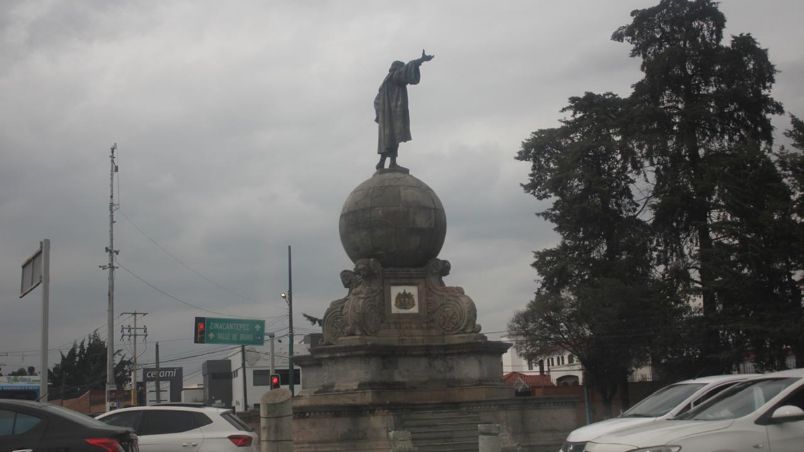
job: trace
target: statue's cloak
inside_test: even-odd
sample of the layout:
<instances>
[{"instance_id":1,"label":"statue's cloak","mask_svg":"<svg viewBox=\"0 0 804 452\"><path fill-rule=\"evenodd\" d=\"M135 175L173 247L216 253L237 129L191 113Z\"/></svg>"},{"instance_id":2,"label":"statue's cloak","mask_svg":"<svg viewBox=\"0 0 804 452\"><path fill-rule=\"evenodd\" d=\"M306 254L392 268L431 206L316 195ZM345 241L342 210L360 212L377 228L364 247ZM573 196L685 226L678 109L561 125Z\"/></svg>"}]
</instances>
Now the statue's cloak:
<instances>
[{"instance_id":1,"label":"statue's cloak","mask_svg":"<svg viewBox=\"0 0 804 452\"><path fill-rule=\"evenodd\" d=\"M396 157L399 142L406 142L411 140L410 123L408 103L407 84L418 84L420 80L420 61L414 60L406 64L395 62L380 87L374 101L375 113L375 122L379 124L378 145L378 153Z\"/></svg>"}]
</instances>

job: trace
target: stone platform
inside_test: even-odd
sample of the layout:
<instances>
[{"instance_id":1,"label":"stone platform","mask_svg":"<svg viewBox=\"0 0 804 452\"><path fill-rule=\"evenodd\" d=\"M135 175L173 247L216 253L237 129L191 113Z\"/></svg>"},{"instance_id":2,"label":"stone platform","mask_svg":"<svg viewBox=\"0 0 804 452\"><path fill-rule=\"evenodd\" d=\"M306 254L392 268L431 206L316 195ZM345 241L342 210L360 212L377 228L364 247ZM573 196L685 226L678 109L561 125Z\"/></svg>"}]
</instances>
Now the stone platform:
<instances>
[{"instance_id":1,"label":"stone platform","mask_svg":"<svg viewBox=\"0 0 804 452\"><path fill-rule=\"evenodd\" d=\"M387 338L384 343L359 337L345 338L336 345L313 347L310 355L297 357L293 360L303 368L301 397L294 402L296 407L332 404L367 405L394 403L408 404L510 398L514 390L501 382L502 368L500 357L511 345L507 343L485 341L483 335L445 336L442 343L424 343L423 338Z\"/></svg>"}]
</instances>

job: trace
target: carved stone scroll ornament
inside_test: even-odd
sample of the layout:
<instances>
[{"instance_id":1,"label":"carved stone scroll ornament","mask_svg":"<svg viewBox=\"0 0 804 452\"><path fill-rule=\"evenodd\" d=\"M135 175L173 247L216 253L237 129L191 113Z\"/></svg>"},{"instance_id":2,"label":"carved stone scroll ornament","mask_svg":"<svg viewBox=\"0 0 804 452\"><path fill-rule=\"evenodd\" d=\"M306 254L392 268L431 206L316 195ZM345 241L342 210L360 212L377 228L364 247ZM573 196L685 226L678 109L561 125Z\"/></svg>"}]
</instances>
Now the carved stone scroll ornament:
<instances>
[{"instance_id":1,"label":"carved stone scroll ornament","mask_svg":"<svg viewBox=\"0 0 804 452\"><path fill-rule=\"evenodd\" d=\"M356 277L353 271L349 270L343 270L340 275L343 286L349 290L347 296L333 301L325 312L322 322L322 331L324 338L324 342L330 344L334 343L339 338L345 335L346 327L346 323L343 312L343 307L352 291L353 287L356 282Z\"/></svg>"},{"instance_id":2,"label":"carved stone scroll ornament","mask_svg":"<svg viewBox=\"0 0 804 452\"><path fill-rule=\"evenodd\" d=\"M375 335L380 328L384 315L384 288L382 282L382 266L377 259L369 258L356 261L354 273L357 277L357 282L348 298L343 309L346 320L346 329L347 335Z\"/></svg>"},{"instance_id":3,"label":"carved stone scroll ornament","mask_svg":"<svg viewBox=\"0 0 804 452\"><path fill-rule=\"evenodd\" d=\"M340 337L355 335L375 335L380 328L384 315L383 302L382 267L377 259L361 259L356 262L354 271L347 270L341 271L341 279L343 284L349 291L346 297L333 301L325 313L322 327L325 343L334 344Z\"/></svg>"},{"instance_id":4,"label":"carved stone scroll ornament","mask_svg":"<svg viewBox=\"0 0 804 452\"><path fill-rule=\"evenodd\" d=\"M428 264L428 275L425 283L430 301L430 307L434 325L446 334L479 333L481 328L476 322L477 314L476 307L473 301L465 294L463 289L459 287L449 287L444 284L443 277L449 274L452 265L447 260L433 259Z\"/></svg>"}]
</instances>

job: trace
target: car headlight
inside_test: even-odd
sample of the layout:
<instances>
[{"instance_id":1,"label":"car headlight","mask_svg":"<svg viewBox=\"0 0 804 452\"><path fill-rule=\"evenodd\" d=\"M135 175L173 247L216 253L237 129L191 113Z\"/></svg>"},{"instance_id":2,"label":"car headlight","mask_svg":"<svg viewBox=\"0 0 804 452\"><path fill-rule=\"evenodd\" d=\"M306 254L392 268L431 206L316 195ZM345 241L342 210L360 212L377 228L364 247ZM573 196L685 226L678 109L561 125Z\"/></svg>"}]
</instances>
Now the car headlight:
<instances>
[{"instance_id":1,"label":"car headlight","mask_svg":"<svg viewBox=\"0 0 804 452\"><path fill-rule=\"evenodd\" d=\"M678 452L681 450L681 446L676 446L664 445L662 446L654 446L636 449L633 449L627 452Z\"/></svg>"}]
</instances>

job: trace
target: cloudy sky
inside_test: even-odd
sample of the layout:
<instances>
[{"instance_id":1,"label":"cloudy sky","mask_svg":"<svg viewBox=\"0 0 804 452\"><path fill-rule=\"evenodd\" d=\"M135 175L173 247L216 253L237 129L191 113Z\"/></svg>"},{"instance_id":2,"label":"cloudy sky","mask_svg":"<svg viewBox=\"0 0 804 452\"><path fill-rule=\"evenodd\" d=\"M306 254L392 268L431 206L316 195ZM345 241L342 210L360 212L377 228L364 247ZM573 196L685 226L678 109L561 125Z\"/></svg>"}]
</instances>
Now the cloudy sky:
<instances>
[{"instance_id":1,"label":"cloudy sky","mask_svg":"<svg viewBox=\"0 0 804 452\"><path fill-rule=\"evenodd\" d=\"M631 9L653 6L657 0L473 1L246 1L83 2L7 0L0 3L0 361L7 370L39 363L40 289L19 301L20 264L48 237L52 242L50 359L97 328L106 337L107 275L101 270L108 241L109 147L118 143L116 248L120 250L114 310L147 312L148 346L141 360L153 360L152 343L160 340L162 359L215 350L213 346L192 344L192 317L217 313L267 320L269 330L286 335L286 307L278 295L287 289L287 246L292 244L295 311L321 316L330 301L344 295L338 272L352 266L338 238L338 219L343 201L354 187L372 175L375 162L376 130L372 101L391 61L415 59L424 48L436 58L422 67L422 83L410 88L413 141L400 146L400 162L438 193L446 209L449 231L440 257L453 263L447 285L462 286L478 305L480 323L491 338L499 338L512 314L531 298L538 277L530 267L533 251L556 243L551 227L533 214L543 206L521 191L529 165L513 160L521 142L535 129L556 126L568 97L590 91L626 94L641 75L627 45L610 41L611 32L628 22ZM798 0L722 0L730 34L752 32L780 70L774 94L790 112L804 116L803 3ZM298 315L294 318L299 334L315 330ZM184 362L186 376L201 367L199 358ZM781 116L775 123L780 132L789 122Z\"/></svg>"}]
</instances>

